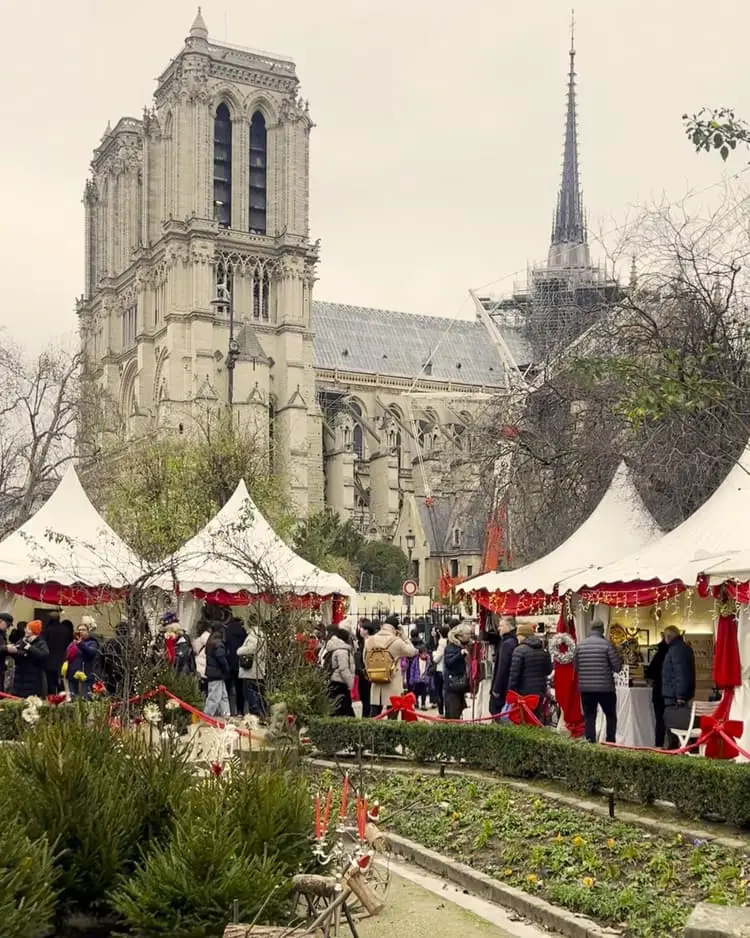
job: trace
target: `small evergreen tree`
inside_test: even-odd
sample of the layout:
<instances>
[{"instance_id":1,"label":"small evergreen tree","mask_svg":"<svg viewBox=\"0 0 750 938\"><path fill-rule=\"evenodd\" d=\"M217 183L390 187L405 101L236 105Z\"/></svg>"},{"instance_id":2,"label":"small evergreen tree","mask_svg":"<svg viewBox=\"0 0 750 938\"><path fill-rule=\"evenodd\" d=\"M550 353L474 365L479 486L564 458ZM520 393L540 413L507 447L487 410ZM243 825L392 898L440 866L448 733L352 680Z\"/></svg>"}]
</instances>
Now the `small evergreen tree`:
<instances>
[{"instance_id":1,"label":"small evergreen tree","mask_svg":"<svg viewBox=\"0 0 750 938\"><path fill-rule=\"evenodd\" d=\"M21 826L6 819L0 821L0 910L0 930L4 938L42 938L51 932L55 909L56 895L54 886L55 872L51 850L46 837L31 841Z\"/></svg>"}]
</instances>

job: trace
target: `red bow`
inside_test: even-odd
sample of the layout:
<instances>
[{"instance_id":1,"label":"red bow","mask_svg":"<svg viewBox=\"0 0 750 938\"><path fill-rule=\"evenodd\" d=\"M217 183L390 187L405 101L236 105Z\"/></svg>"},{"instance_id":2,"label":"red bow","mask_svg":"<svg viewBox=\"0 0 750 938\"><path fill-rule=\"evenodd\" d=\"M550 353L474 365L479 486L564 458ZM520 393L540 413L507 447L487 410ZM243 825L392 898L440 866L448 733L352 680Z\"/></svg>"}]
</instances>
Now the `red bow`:
<instances>
[{"instance_id":1,"label":"red bow","mask_svg":"<svg viewBox=\"0 0 750 938\"><path fill-rule=\"evenodd\" d=\"M742 735L744 722L735 720L726 720L710 715L700 717L701 735L706 737L703 741L705 748L705 757L715 759L734 759L738 754L738 750L732 741Z\"/></svg>"},{"instance_id":2,"label":"red bow","mask_svg":"<svg viewBox=\"0 0 750 938\"><path fill-rule=\"evenodd\" d=\"M408 693L402 696L390 696L390 704L389 713L401 713L403 722L414 722L419 719L415 711L416 699L414 693Z\"/></svg>"},{"instance_id":3,"label":"red bow","mask_svg":"<svg viewBox=\"0 0 750 938\"><path fill-rule=\"evenodd\" d=\"M533 695L521 696L516 692L511 690L507 692L506 701L506 705L511 705L505 714L511 723L518 725L523 723L531 725L540 726L541 724L534 711L538 707L540 700L539 695Z\"/></svg>"}]
</instances>

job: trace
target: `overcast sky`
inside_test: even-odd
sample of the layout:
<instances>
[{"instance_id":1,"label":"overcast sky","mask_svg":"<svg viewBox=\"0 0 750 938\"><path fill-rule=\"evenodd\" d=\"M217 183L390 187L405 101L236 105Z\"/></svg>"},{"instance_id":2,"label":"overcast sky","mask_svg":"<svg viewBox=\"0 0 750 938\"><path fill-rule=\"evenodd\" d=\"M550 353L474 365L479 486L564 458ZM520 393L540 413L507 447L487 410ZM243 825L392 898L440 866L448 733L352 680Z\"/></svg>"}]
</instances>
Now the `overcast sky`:
<instances>
[{"instance_id":1,"label":"overcast sky","mask_svg":"<svg viewBox=\"0 0 750 938\"><path fill-rule=\"evenodd\" d=\"M459 4L420 0L205 0L202 10L212 38L292 56L316 125L312 137L312 237L323 240L317 298L424 313L468 316L467 289L490 284L496 292L510 289L527 262L545 257L559 176L563 132L570 4L561 0L464 0ZM74 324L73 303L83 284L83 187L91 155L106 125L124 115L138 116L151 99L156 77L181 47L197 9L191 0L7 0L3 6L4 42L0 59L3 217L0 227L3 298L0 321L30 345L69 331ZM671 199L718 181L723 171L718 157L695 156L682 133L680 115L706 104L729 104L750 119L750 85L746 57L750 5L737 0L578 0L576 5L582 181L591 227L615 228L632 205L667 193Z\"/></svg>"}]
</instances>

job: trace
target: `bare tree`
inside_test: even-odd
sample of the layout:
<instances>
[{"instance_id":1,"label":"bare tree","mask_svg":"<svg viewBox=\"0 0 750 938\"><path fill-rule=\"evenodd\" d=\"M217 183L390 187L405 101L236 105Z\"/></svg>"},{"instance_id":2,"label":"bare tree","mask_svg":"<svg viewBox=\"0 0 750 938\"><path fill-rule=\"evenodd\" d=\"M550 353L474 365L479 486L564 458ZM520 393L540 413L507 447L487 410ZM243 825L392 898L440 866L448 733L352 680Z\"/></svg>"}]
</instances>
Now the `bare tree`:
<instances>
[{"instance_id":1,"label":"bare tree","mask_svg":"<svg viewBox=\"0 0 750 938\"><path fill-rule=\"evenodd\" d=\"M80 355L67 353L60 348L50 348L34 357L28 357L16 346L6 343L0 350L0 498L2 505L0 516L0 533L6 534L27 519L39 501L51 492L74 453L79 399Z\"/></svg>"},{"instance_id":2,"label":"bare tree","mask_svg":"<svg viewBox=\"0 0 750 938\"><path fill-rule=\"evenodd\" d=\"M649 509L664 528L669 530L697 509L712 493L742 451L750 435L750 365L748 361L747 264L749 249L745 201L730 191L721 205L706 217L691 213L688 205L659 206L641 214L618 245L638 257L638 278L586 331L542 367L521 402L505 398L485 413L485 458L490 462L511 458L511 520L518 561L530 561L558 545L584 520L606 489L619 460L626 459ZM500 432L510 424L513 433Z\"/></svg>"}]
</instances>

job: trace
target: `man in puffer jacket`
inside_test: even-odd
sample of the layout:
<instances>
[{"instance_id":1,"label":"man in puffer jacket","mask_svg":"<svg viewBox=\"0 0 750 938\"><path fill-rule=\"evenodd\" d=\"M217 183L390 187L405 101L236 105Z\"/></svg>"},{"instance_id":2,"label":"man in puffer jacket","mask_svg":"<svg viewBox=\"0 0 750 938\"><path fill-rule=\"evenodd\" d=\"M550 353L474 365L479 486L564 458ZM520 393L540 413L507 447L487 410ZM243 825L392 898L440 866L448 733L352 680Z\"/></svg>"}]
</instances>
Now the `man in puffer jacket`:
<instances>
[{"instance_id":1,"label":"man in puffer jacket","mask_svg":"<svg viewBox=\"0 0 750 938\"><path fill-rule=\"evenodd\" d=\"M522 624L516 629L520 643L512 652L508 685L508 690L514 691L521 696L537 695L540 699L534 713L540 721L547 689L547 679L552 670L551 657L544 647L541 639L535 632L532 625Z\"/></svg>"},{"instance_id":2,"label":"man in puffer jacket","mask_svg":"<svg viewBox=\"0 0 750 938\"><path fill-rule=\"evenodd\" d=\"M328 632L328 640L325 646L324 659L324 668L328 677L328 696L331 701L332 711L331 715L335 717L355 717L352 704L351 691L354 685L355 671L355 665L354 654L350 635L346 630L338 628L331 628Z\"/></svg>"},{"instance_id":3,"label":"man in puffer jacket","mask_svg":"<svg viewBox=\"0 0 750 938\"><path fill-rule=\"evenodd\" d=\"M667 644L667 649L661 673L661 689L664 706L664 721L668 732L666 736L665 748L674 749L679 747L679 741L671 731L675 729L686 730L690 719L690 702L695 695L696 684L695 659L693 650L685 641L679 629L670 625L664 632L664 639Z\"/></svg>"},{"instance_id":4,"label":"man in puffer jacket","mask_svg":"<svg viewBox=\"0 0 750 938\"><path fill-rule=\"evenodd\" d=\"M617 700L614 679L614 675L622 670L622 661L613 645L604 635L605 628L601 621L596 620L591 624L590 635L576 649L575 661L584 718L586 740L593 743L597 742L596 725L598 707L601 706L606 722L606 741L614 743L616 740L617 722Z\"/></svg>"}]
</instances>

